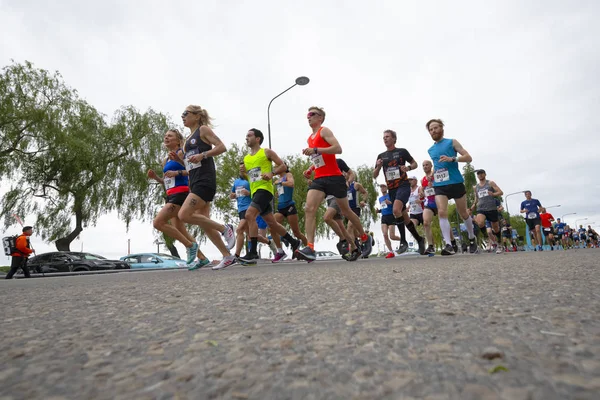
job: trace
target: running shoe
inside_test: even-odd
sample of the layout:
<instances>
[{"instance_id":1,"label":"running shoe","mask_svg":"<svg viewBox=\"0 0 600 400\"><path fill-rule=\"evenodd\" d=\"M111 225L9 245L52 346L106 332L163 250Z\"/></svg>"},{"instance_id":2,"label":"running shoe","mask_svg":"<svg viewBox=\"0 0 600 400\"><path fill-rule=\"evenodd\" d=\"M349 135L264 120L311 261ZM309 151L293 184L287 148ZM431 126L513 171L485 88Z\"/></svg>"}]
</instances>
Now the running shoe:
<instances>
[{"instance_id":1,"label":"running shoe","mask_svg":"<svg viewBox=\"0 0 600 400\"><path fill-rule=\"evenodd\" d=\"M505 251L504 250L502 246L497 246L496 250L496 254L501 254Z\"/></svg>"},{"instance_id":2,"label":"running shoe","mask_svg":"<svg viewBox=\"0 0 600 400\"><path fill-rule=\"evenodd\" d=\"M372 243L371 238L368 234L367 236L367 240L361 242L362 246L362 257L364 258L368 258L372 251Z\"/></svg>"},{"instance_id":3,"label":"running shoe","mask_svg":"<svg viewBox=\"0 0 600 400\"><path fill-rule=\"evenodd\" d=\"M425 240L426 239L422 237L418 240L417 241L419 250L419 254L421 255L425 255L426 251Z\"/></svg>"},{"instance_id":4,"label":"running shoe","mask_svg":"<svg viewBox=\"0 0 600 400\"><path fill-rule=\"evenodd\" d=\"M219 264L213 267L212 266L212 270L220 270L228 267L236 263L236 258L233 254L228 256L224 257Z\"/></svg>"},{"instance_id":5,"label":"running shoe","mask_svg":"<svg viewBox=\"0 0 600 400\"><path fill-rule=\"evenodd\" d=\"M247 252L244 256L238 258L239 261L244 264L256 264L257 260L260 259L258 253Z\"/></svg>"},{"instance_id":6,"label":"running shoe","mask_svg":"<svg viewBox=\"0 0 600 400\"><path fill-rule=\"evenodd\" d=\"M200 269L210 264L210 259L209 261L206 257L205 259L199 259L198 261L188 268L189 271L193 271L199 269Z\"/></svg>"},{"instance_id":7,"label":"running shoe","mask_svg":"<svg viewBox=\"0 0 600 400\"><path fill-rule=\"evenodd\" d=\"M451 244L446 244L446 245L443 250L442 248L441 255L443 256L447 256L454 255L455 253L454 249Z\"/></svg>"},{"instance_id":8,"label":"running shoe","mask_svg":"<svg viewBox=\"0 0 600 400\"><path fill-rule=\"evenodd\" d=\"M340 240L336 245L336 247L340 255L346 254L348 251L347 241L345 240Z\"/></svg>"},{"instance_id":9,"label":"running shoe","mask_svg":"<svg viewBox=\"0 0 600 400\"><path fill-rule=\"evenodd\" d=\"M469 251L471 254L475 254L479 253L478 245L477 244L475 240L476 239L470 239L469 247Z\"/></svg>"},{"instance_id":10,"label":"running shoe","mask_svg":"<svg viewBox=\"0 0 600 400\"><path fill-rule=\"evenodd\" d=\"M396 255L392 252L389 252L386 256L385 258L388 259L396 257L394 256Z\"/></svg>"},{"instance_id":11,"label":"running shoe","mask_svg":"<svg viewBox=\"0 0 600 400\"><path fill-rule=\"evenodd\" d=\"M452 240L451 243L452 246L455 253L458 253L458 246L456 240Z\"/></svg>"},{"instance_id":12,"label":"running shoe","mask_svg":"<svg viewBox=\"0 0 600 400\"><path fill-rule=\"evenodd\" d=\"M283 261L287 258L287 254L284 252L280 252L282 253L277 252L275 255L275 257L271 260L273 264L274 263L278 263Z\"/></svg>"},{"instance_id":13,"label":"running shoe","mask_svg":"<svg viewBox=\"0 0 600 400\"><path fill-rule=\"evenodd\" d=\"M357 249L352 250L348 253L342 256L343 259L350 262L355 261L361 256L361 252L359 248L355 248Z\"/></svg>"},{"instance_id":14,"label":"running shoe","mask_svg":"<svg viewBox=\"0 0 600 400\"><path fill-rule=\"evenodd\" d=\"M232 225L230 224L225 224L225 231L221 234L224 238L227 245L228 249L232 249L235 245L235 232Z\"/></svg>"},{"instance_id":15,"label":"running shoe","mask_svg":"<svg viewBox=\"0 0 600 400\"><path fill-rule=\"evenodd\" d=\"M435 250L433 246L431 245L429 245L428 248L427 248L425 253L428 255L435 255Z\"/></svg>"},{"instance_id":16,"label":"running shoe","mask_svg":"<svg viewBox=\"0 0 600 400\"><path fill-rule=\"evenodd\" d=\"M408 243L404 242L400 244L399 247L396 252L398 253L396 254L402 254L407 251L408 247Z\"/></svg>"},{"instance_id":17,"label":"running shoe","mask_svg":"<svg viewBox=\"0 0 600 400\"><path fill-rule=\"evenodd\" d=\"M314 250L307 246L300 250L296 251L296 257L299 259L304 260L309 262L317 260L316 259L316 255Z\"/></svg>"},{"instance_id":18,"label":"running shoe","mask_svg":"<svg viewBox=\"0 0 600 400\"><path fill-rule=\"evenodd\" d=\"M197 252L199 247L197 243L193 243L192 246L186 249L187 255L187 264L191 264L196 258Z\"/></svg>"}]
</instances>

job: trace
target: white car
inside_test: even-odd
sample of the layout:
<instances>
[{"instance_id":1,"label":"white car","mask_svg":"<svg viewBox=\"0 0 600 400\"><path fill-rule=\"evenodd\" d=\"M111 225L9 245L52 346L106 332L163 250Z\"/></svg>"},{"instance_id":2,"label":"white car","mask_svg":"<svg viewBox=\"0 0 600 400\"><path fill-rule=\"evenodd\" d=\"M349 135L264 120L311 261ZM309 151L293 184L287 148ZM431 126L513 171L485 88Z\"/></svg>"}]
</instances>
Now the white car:
<instances>
[{"instance_id":1,"label":"white car","mask_svg":"<svg viewBox=\"0 0 600 400\"><path fill-rule=\"evenodd\" d=\"M331 251L316 251L316 259L319 260L341 260L342 258L340 255L335 253Z\"/></svg>"}]
</instances>

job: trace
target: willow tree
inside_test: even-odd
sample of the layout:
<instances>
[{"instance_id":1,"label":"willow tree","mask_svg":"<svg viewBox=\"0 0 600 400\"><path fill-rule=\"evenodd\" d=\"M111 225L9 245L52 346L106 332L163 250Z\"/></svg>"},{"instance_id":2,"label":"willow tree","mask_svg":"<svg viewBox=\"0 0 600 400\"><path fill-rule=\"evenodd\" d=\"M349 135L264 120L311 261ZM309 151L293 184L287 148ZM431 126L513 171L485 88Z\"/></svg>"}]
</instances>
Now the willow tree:
<instances>
[{"instance_id":1,"label":"willow tree","mask_svg":"<svg viewBox=\"0 0 600 400\"><path fill-rule=\"evenodd\" d=\"M155 164L161 153L162 134L167 128L167 120L165 116L152 110L142 113L132 107L124 107L116 111L110 121L87 102L76 98L64 113L60 131L55 133L52 141L46 150L23 158L18 171L18 179L12 181L10 189L2 199L2 214L6 226L10 225L10 214L35 215L35 227L45 241L53 241L58 250L69 251L71 241L76 239L86 226L94 226L100 216L115 211L127 227L133 219L145 219L152 216L154 205L146 172L149 167Z\"/></svg>"},{"instance_id":2,"label":"willow tree","mask_svg":"<svg viewBox=\"0 0 600 400\"><path fill-rule=\"evenodd\" d=\"M29 61L22 64L14 63L3 68L0 74L0 177L12 177L21 167L24 161L48 150L53 143L55 136L59 134L77 96L77 92L67 86L58 72L52 73L42 69L35 68Z\"/></svg>"}]
</instances>

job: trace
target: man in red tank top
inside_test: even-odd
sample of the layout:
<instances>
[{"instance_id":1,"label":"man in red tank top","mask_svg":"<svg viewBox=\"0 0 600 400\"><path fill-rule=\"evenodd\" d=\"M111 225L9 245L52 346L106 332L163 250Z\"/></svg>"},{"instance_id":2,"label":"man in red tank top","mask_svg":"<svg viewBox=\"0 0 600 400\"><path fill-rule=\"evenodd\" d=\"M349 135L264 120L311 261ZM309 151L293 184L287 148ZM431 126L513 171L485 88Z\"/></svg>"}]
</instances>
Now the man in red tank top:
<instances>
[{"instance_id":1,"label":"man in red tank top","mask_svg":"<svg viewBox=\"0 0 600 400\"><path fill-rule=\"evenodd\" d=\"M308 148L303 150L303 154L310 157L312 164L311 170L304 174L308 177L314 170L314 177L308 191L305 210L305 227L308 244L304 249L298 251L297 257L310 262L315 260L314 243L316 231L316 211L327 195L333 195L341 212L352 224L361 236L362 251L356 247L354 240L350 237L346 238L350 246L350 253L343 257L349 261L354 261L361 256L366 257L371 253L372 247L371 238L365 233L359 218L351 209L348 202L346 181L337 164L335 154L342 154L342 148L330 129L322 126L325 118L325 111L318 107L310 107L307 117L312 133L308 139Z\"/></svg>"}]
</instances>

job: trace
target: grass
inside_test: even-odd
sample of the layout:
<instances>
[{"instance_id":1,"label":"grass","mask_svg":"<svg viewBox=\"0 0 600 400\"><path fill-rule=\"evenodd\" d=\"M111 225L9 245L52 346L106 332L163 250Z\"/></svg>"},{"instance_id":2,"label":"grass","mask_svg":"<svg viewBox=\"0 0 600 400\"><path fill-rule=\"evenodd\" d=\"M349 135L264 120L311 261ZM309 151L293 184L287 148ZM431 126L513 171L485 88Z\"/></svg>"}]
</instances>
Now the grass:
<instances>
[{"instance_id":1,"label":"grass","mask_svg":"<svg viewBox=\"0 0 600 400\"><path fill-rule=\"evenodd\" d=\"M10 269L10 266L0 266L0 272L8 273Z\"/></svg>"}]
</instances>

